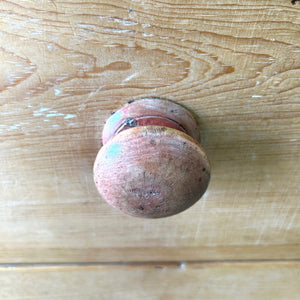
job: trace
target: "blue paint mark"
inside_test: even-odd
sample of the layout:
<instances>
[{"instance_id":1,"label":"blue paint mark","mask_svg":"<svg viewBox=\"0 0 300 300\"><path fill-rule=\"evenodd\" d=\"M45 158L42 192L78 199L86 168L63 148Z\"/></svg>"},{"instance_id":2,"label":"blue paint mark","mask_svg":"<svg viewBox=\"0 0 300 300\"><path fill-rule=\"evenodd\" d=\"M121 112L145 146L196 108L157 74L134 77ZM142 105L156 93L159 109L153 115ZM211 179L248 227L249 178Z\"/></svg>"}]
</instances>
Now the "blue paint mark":
<instances>
[{"instance_id":1,"label":"blue paint mark","mask_svg":"<svg viewBox=\"0 0 300 300\"><path fill-rule=\"evenodd\" d=\"M114 159L121 154L122 150L121 147L122 146L116 143L111 144L108 148L107 148L105 157L109 159Z\"/></svg>"},{"instance_id":2,"label":"blue paint mark","mask_svg":"<svg viewBox=\"0 0 300 300\"><path fill-rule=\"evenodd\" d=\"M108 120L109 125L110 124L114 124L118 123L121 119L122 118L122 114L119 110L117 113L116 111L113 115L112 114Z\"/></svg>"}]
</instances>

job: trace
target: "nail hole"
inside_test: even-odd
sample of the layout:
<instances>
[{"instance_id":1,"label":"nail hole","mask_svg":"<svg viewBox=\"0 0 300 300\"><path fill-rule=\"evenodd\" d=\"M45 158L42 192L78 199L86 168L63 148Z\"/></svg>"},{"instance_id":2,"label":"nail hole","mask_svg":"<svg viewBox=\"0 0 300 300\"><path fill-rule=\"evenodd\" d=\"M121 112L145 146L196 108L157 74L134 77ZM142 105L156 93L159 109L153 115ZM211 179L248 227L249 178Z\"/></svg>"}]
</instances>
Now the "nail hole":
<instances>
[{"instance_id":1,"label":"nail hole","mask_svg":"<svg viewBox=\"0 0 300 300\"><path fill-rule=\"evenodd\" d=\"M144 210L144 208L141 204L141 206L139 206L139 210Z\"/></svg>"},{"instance_id":2,"label":"nail hole","mask_svg":"<svg viewBox=\"0 0 300 300\"><path fill-rule=\"evenodd\" d=\"M202 171L205 172L206 170L206 168L203 168Z\"/></svg>"}]
</instances>

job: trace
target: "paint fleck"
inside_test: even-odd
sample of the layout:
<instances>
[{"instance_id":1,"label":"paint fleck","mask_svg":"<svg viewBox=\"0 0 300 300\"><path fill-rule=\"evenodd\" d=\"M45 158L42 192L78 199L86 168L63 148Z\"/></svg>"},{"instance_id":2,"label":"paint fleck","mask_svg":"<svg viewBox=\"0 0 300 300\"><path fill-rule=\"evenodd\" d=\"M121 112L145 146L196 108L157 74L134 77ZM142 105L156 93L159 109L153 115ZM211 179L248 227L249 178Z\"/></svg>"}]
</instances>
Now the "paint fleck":
<instances>
[{"instance_id":1,"label":"paint fleck","mask_svg":"<svg viewBox=\"0 0 300 300\"><path fill-rule=\"evenodd\" d=\"M55 92L55 96L58 96L61 92L61 90L57 89L55 89L54 92Z\"/></svg>"},{"instance_id":2,"label":"paint fleck","mask_svg":"<svg viewBox=\"0 0 300 300\"><path fill-rule=\"evenodd\" d=\"M147 37L151 37L155 35L154 34L148 33L143 33L143 36Z\"/></svg>"},{"instance_id":3,"label":"paint fleck","mask_svg":"<svg viewBox=\"0 0 300 300\"><path fill-rule=\"evenodd\" d=\"M258 98L262 97L262 95L252 95L252 98Z\"/></svg>"},{"instance_id":4,"label":"paint fleck","mask_svg":"<svg viewBox=\"0 0 300 300\"><path fill-rule=\"evenodd\" d=\"M130 80L138 75L138 72L134 73L130 75L126 78L122 81L124 82L129 81Z\"/></svg>"},{"instance_id":5,"label":"paint fleck","mask_svg":"<svg viewBox=\"0 0 300 300\"><path fill-rule=\"evenodd\" d=\"M68 114L63 118L65 119L69 119L77 117L76 115L72 114Z\"/></svg>"},{"instance_id":6,"label":"paint fleck","mask_svg":"<svg viewBox=\"0 0 300 300\"><path fill-rule=\"evenodd\" d=\"M110 124L114 124L118 123L121 119L122 117L122 113L118 111L119 112L117 112L112 115L111 116L108 120L108 121Z\"/></svg>"},{"instance_id":7,"label":"paint fleck","mask_svg":"<svg viewBox=\"0 0 300 300\"><path fill-rule=\"evenodd\" d=\"M106 158L113 159L117 157L122 152L121 145L116 143L114 143L110 145L107 149L106 154Z\"/></svg>"},{"instance_id":8,"label":"paint fleck","mask_svg":"<svg viewBox=\"0 0 300 300\"><path fill-rule=\"evenodd\" d=\"M116 18L113 18L113 22L114 20L115 22L123 24L125 26L139 25L138 24L138 23L133 21L120 19Z\"/></svg>"},{"instance_id":9,"label":"paint fleck","mask_svg":"<svg viewBox=\"0 0 300 300\"><path fill-rule=\"evenodd\" d=\"M47 111L51 108L48 108L44 107L46 108L42 108L38 111L42 112Z\"/></svg>"}]
</instances>

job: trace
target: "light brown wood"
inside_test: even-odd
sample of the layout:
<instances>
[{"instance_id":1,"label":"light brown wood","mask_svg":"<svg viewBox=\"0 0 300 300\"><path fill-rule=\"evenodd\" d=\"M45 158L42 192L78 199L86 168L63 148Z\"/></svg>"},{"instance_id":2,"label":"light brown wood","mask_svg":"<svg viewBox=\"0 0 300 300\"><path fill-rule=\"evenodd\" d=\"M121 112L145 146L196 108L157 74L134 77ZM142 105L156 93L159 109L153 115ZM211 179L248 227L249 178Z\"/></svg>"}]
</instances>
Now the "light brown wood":
<instances>
[{"instance_id":1,"label":"light brown wood","mask_svg":"<svg viewBox=\"0 0 300 300\"><path fill-rule=\"evenodd\" d=\"M55 267L5 268L0 269L0 280L1 284L0 295L1 299L15 300L20 299L56 299L88 300L95 299L109 300L120 299L124 300L139 299L159 299L164 300L187 299L191 300L208 299L232 300L237 299L253 300L278 299L298 300L300 293L299 277L300 273L300 263L282 263L268 264L244 263L242 264L202 264L190 265L186 264L174 265L124 266L69 266Z\"/></svg>"},{"instance_id":2,"label":"light brown wood","mask_svg":"<svg viewBox=\"0 0 300 300\"><path fill-rule=\"evenodd\" d=\"M235 259L231 249L238 249L238 259L300 258L299 246L300 242L299 186L300 178L300 117L299 107L300 85L300 5L281 0L201 1L17 1L1 1L0 10L1 110L0 115L0 262L65 261L122 261L128 253L131 261L180 259L174 252L185 253L184 259ZM101 145L101 132L105 121L110 114L128 101L148 96L158 96L175 100L191 109L199 118L203 144L212 163L212 177L208 192L201 201L184 213L164 220L136 220L113 210L99 197L93 182L92 168L95 157Z\"/></svg>"},{"instance_id":3,"label":"light brown wood","mask_svg":"<svg viewBox=\"0 0 300 300\"><path fill-rule=\"evenodd\" d=\"M209 246L187 247L182 246L174 247L167 247L163 246L155 247L134 247L127 246L111 248L103 247L91 247L87 245L79 247L55 247L41 248L32 243L31 248L16 248L12 249L2 248L0 254L0 263L58 263L74 263L78 262L87 263L91 262L124 263L133 264L139 262L168 262L185 261L189 262L206 261L214 262L215 261L274 261L282 259L285 260L299 260L300 245L268 245L246 246Z\"/></svg>"}]
</instances>

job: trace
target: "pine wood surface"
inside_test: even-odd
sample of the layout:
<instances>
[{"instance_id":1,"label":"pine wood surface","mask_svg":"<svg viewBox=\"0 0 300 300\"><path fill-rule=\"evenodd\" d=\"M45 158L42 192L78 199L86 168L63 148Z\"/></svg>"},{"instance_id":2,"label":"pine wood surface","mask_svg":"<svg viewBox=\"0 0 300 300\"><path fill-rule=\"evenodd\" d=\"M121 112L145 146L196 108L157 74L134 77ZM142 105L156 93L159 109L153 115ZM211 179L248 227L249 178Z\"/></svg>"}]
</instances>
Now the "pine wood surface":
<instances>
[{"instance_id":1,"label":"pine wood surface","mask_svg":"<svg viewBox=\"0 0 300 300\"><path fill-rule=\"evenodd\" d=\"M53 263L53 266L2 267L0 271L0 299L299 299L300 219L299 201L300 163L300 4L276 0L159 1L153 0L80 1L29 1L0 1L0 264ZM126 216L108 206L99 196L93 182L92 167L101 143L101 133L105 120L116 110L128 101L150 96L172 99L187 107L197 116L201 129L202 143L212 164L211 181L207 192L200 201L182 214L161 220L143 220ZM55 263L110 262L116 265L92 266L84 265L70 266ZM146 262L166 262L158 268ZM207 264L196 264L200 261L212 261ZM185 265L183 261L195 262Z\"/></svg>"},{"instance_id":2,"label":"pine wood surface","mask_svg":"<svg viewBox=\"0 0 300 300\"><path fill-rule=\"evenodd\" d=\"M8 267L0 269L0 281L1 285L0 294L1 299L15 300L20 299L51 299L55 300L66 299L78 300L84 299L89 300L93 299L110 300L120 299L124 300L139 299L145 300L196 299L210 299L231 300L240 299L251 300L280 299L298 300L300 293L299 279L300 273L300 264L293 262L278 262L274 263L246 263L228 264L224 263L210 264L180 264L166 265L162 264L154 265L122 266L43 266L21 267L16 268ZM11 286L11 282L16 283Z\"/></svg>"},{"instance_id":3,"label":"pine wood surface","mask_svg":"<svg viewBox=\"0 0 300 300\"><path fill-rule=\"evenodd\" d=\"M194 247L200 251L206 247L286 245L299 245L300 236L299 197L299 64L299 5L293 5L288 1L222 1L213 4L206 1L118 1L112 2L52 1L2 1L0 11L1 99L1 205L0 245L4 251L0 259L5 263L7 251L11 260L26 261L31 260L29 249L38 249L41 256L52 249L59 249L62 260L71 260L68 248L80 250L115 248L120 250L141 247L153 249L168 247L179 248ZM129 218L110 208L98 196L92 178L92 165L100 146L101 130L106 119L111 113L129 100L144 97L149 95L173 99L186 106L198 115L202 134L202 143L212 163L212 179L207 193L201 201L183 214L167 219L152 221ZM300 257L299 247L292 256ZM24 258L16 254L24 249ZM261 258L267 256L262 247ZM147 261L147 250L142 258Z\"/></svg>"}]
</instances>

